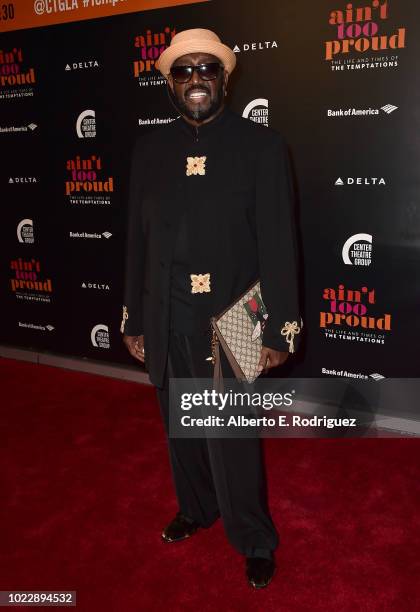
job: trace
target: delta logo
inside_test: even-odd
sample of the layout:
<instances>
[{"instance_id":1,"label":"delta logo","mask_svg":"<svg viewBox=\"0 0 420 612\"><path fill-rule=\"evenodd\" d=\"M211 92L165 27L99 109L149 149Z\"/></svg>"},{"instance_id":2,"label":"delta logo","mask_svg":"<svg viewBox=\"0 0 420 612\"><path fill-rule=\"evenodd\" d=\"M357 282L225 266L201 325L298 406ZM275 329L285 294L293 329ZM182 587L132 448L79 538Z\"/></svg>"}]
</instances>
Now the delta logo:
<instances>
[{"instance_id":1,"label":"delta logo","mask_svg":"<svg viewBox=\"0 0 420 612\"><path fill-rule=\"evenodd\" d=\"M65 194L69 196L80 193L85 194L93 192L98 193L109 193L114 191L114 184L112 176L106 177L101 177L103 169L101 156L92 155L88 158L84 159L78 155L73 159L69 159L66 163L66 169L68 173L69 179L65 181Z\"/></svg>"},{"instance_id":2,"label":"delta logo","mask_svg":"<svg viewBox=\"0 0 420 612\"><path fill-rule=\"evenodd\" d=\"M53 291L52 282L50 278L44 278L42 274L41 261L34 258L27 260L20 258L11 260L10 267L13 275L10 281L10 285L11 291L15 294L18 299L23 299L29 301L50 302L50 297Z\"/></svg>"},{"instance_id":3,"label":"delta logo","mask_svg":"<svg viewBox=\"0 0 420 612\"><path fill-rule=\"evenodd\" d=\"M246 42L234 45L232 49L234 53L247 52L251 52L271 49L278 48L278 44L276 40L270 40L268 41Z\"/></svg>"},{"instance_id":4,"label":"delta logo","mask_svg":"<svg viewBox=\"0 0 420 612\"><path fill-rule=\"evenodd\" d=\"M376 336L375 332L389 332L391 328L391 314L387 313L379 316L370 313L376 302L375 290L364 286L359 289L349 289L340 283L337 288L324 288L322 298L328 306L320 312L320 328L326 332L326 337L369 342L375 342L383 344L384 335ZM354 329L358 332L367 332L360 334L353 334Z\"/></svg>"},{"instance_id":5,"label":"delta logo","mask_svg":"<svg viewBox=\"0 0 420 612\"><path fill-rule=\"evenodd\" d=\"M347 177L343 178L339 177L335 180L334 185L340 187L344 187L345 185L352 186L359 186L361 185L366 186L385 186L386 182L384 177Z\"/></svg>"},{"instance_id":6,"label":"delta logo","mask_svg":"<svg viewBox=\"0 0 420 612\"><path fill-rule=\"evenodd\" d=\"M100 66L98 60L94 59L92 60L88 60L76 62L68 63L65 66L64 70L68 72L77 70L93 68L99 68Z\"/></svg>"},{"instance_id":7,"label":"delta logo","mask_svg":"<svg viewBox=\"0 0 420 612\"><path fill-rule=\"evenodd\" d=\"M28 176L20 177L12 177L10 176L8 180L8 184L24 184L29 183L33 184L38 182L38 181L37 177Z\"/></svg>"},{"instance_id":8,"label":"delta logo","mask_svg":"<svg viewBox=\"0 0 420 612\"><path fill-rule=\"evenodd\" d=\"M166 25L161 32L153 32L149 29L143 34L136 35L134 38L134 46L137 52L136 57L133 62L132 66L134 78L138 79L140 85L157 84L165 83L165 80L156 69L155 65L160 56L169 45L176 32L175 28Z\"/></svg>"},{"instance_id":9,"label":"delta logo","mask_svg":"<svg viewBox=\"0 0 420 612\"><path fill-rule=\"evenodd\" d=\"M8 51L0 50L0 86L2 87L20 85L35 84L36 80L35 72L33 67L25 69L24 64L24 57L22 48L14 48Z\"/></svg>"},{"instance_id":10,"label":"delta logo","mask_svg":"<svg viewBox=\"0 0 420 612\"><path fill-rule=\"evenodd\" d=\"M389 18L389 7L388 0L373 0L368 6L356 7L351 3L347 3L344 9L335 9L330 12L328 22L335 32L335 39L325 41L325 60L328 61L347 58L353 53L380 52L405 48L406 38L406 29L401 27L392 33L381 33L380 26L386 24ZM344 69L344 64L338 69ZM349 63L346 68L350 68Z\"/></svg>"}]
</instances>

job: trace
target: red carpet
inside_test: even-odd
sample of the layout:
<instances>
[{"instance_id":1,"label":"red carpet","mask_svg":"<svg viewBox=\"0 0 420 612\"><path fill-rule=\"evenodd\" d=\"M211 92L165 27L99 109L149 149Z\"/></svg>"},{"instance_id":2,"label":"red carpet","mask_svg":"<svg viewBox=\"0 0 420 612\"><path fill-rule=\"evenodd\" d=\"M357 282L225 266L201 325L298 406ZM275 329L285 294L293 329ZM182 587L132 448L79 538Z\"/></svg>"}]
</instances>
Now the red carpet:
<instances>
[{"instance_id":1,"label":"red carpet","mask_svg":"<svg viewBox=\"0 0 420 612\"><path fill-rule=\"evenodd\" d=\"M84 612L132 612L167 609L177 611L202 610L239 611L412 611L420 609L419 582L419 441L415 439L267 440L266 449L272 513L280 533L281 545L276 556L279 567L275 581L266 590L253 592L243 578L243 560L226 542L220 522L185 542L167 546L160 542L160 530L176 511L163 432L153 388L92 375L1 359L2 410L1 421L0 590L24 589L77 590L77 610Z\"/></svg>"}]
</instances>

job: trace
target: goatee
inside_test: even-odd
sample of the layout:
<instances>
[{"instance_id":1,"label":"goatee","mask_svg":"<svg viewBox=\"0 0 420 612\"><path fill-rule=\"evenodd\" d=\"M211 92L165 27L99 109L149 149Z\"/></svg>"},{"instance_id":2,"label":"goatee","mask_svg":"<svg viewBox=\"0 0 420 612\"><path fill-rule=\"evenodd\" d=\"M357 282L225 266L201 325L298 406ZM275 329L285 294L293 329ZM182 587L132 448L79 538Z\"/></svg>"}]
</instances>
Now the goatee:
<instances>
[{"instance_id":1,"label":"goatee","mask_svg":"<svg viewBox=\"0 0 420 612\"><path fill-rule=\"evenodd\" d=\"M223 103L224 92L223 91L223 81L221 81L213 99L211 101L208 107L204 108L199 107L194 110L188 107L184 99L172 94L171 97L173 102L182 115L184 115L193 120L202 122L218 112ZM194 87L193 89L205 89L202 87ZM187 90L186 93L191 90Z\"/></svg>"}]
</instances>

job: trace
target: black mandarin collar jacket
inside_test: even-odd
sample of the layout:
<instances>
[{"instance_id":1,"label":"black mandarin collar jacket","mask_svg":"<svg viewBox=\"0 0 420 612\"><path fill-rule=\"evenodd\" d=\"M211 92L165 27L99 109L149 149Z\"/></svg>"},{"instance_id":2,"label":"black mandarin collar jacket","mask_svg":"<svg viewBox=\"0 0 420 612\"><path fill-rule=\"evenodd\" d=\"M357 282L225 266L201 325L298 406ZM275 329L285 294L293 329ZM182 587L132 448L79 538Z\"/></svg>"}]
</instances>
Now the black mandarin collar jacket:
<instances>
[{"instance_id":1,"label":"black mandarin collar jacket","mask_svg":"<svg viewBox=\"0 0 420 612\"><path fill-rule=\"evenodd\" d=\"M278 132L245 119L225 108L215 119L196 128L181 118L139 137L133 149L129 190L128 232L126 264L124 314L121 331L129 335L144 335L146 363L152 383L159 387L163 384L169 333L170 281L173 250L181 212L186 213L191 274L210 274L210 292L193 293L196 317L204 334L209 331L209 319L223 310L259 278L263 300L269 315L263 334L263 345L282 351L296 351L300 333L287 333L286 324L296 322L299 330L302 326L298 308L295 234L292 213L292 185L286 145ZM186 175L187 157L205 157L205 174Z\"/></svg>"}]
</instances>

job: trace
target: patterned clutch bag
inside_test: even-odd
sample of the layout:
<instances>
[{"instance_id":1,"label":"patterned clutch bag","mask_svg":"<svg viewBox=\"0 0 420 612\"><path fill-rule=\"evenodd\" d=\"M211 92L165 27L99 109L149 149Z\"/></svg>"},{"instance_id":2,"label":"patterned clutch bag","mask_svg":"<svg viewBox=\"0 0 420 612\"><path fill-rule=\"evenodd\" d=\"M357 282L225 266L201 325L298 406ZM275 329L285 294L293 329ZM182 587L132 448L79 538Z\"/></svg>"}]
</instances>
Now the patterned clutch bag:
<instances>
[{"instance_id":1,"label":"patterned clutch bag","mask_svg":"<svg viewBox=\"0 0 420 612\"><path fill-rule=\"evenodd\" d=\"M217 316L211 318L212 332L212 359L214 366L214 387L221 388L223 377L221 368L220 347L222 348L237 379L251 383L259 376L257 369L260 358L262 343L262 332L268 315L261 296L260 287L260 282L256 281L232 304Z\"/></svg>"}]
</instances>

